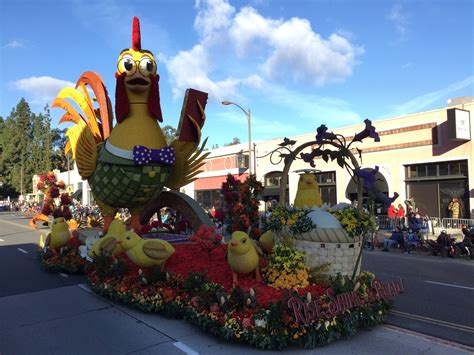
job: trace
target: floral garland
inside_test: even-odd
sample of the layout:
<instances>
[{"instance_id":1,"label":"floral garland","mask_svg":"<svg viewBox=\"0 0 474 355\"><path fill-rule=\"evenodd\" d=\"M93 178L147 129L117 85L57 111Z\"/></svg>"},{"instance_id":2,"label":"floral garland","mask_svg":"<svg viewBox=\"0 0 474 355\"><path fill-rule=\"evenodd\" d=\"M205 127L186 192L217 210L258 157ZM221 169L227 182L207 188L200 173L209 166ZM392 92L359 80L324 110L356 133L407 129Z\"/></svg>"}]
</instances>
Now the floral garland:
<instances>
[{"instance_id":1,"label":"floral garland","mask_svg":"<svg viewBox=\"0 0 474 355\"><path fill-rule=\"evenodd\" d=\"M289 297L299 297L303 303L312 298L324 300L327 286L313 285L303 288L288 290L280 290L261 284L256 284L250 275L244 276L241 283L242 288L232 289L231 284L230 270L223 270L222 262L225 246L214 249L212 265L200 256L200 248L195 245L177 245L175 254L167 263L167 273L156 269L139 269L124 255L106 260L96 260L86 274L92 290L99 294L132 306L147 312L159 313L167 316L186 320L197 325L204 331L227 340L246 343L261 349L279 349L294 345L307 348L313 348L352 335L359 329L382 323L385 314L390 307L390 303L380 300L363 305L334 317L317 319L308 325L296 322L293 313L287 306ZM357 280L359 297L368 297L364 293L373 277L367 274L362 274ZM336 294L355 289L353 283L347 282L334 288ZM214 282L223 275L230 281ZM194 260L200 260L195 265Z\"/></svg>"},{"instance_id":2,"label":"floral garland","mask_svg":"<svg viewBox=\"0 0 474 355\"><path fill-rule=\"evenodd\" d=\"M65 246L56 251L54 248L48 248L46 247L38 249L39 256L43 269L50 272L82 273L83 273L87 262L79 255L79 246L82 244L78 237L72 237Z\"/></svg>"}]
</instances>

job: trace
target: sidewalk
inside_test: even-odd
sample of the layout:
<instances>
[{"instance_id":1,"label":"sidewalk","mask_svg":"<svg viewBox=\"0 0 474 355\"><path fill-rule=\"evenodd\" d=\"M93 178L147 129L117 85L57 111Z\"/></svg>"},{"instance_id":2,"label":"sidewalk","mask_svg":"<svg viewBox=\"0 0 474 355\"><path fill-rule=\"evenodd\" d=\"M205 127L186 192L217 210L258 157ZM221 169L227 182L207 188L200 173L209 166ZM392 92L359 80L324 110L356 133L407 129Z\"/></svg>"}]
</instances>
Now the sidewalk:
<instances>
[{"instance_id":1,"label":"sidewalk","mask_svg":"<svg viewBox=\"0 0 474 355\"><path fill-rule=\"evenodd\" d=\"M0 325L0 351L1 355L36 354L193 354L271 354L280 352L260 351L244 345L228 343L206 334L195 327L181 320L168 319L154 314L147 314L96 296L85 285L77 285L0 298L0 313L2 321ZM350 339L337 342L325 347L313 350L291 348L282 352L286 354L334 354L444 354L472 354L474 349L466 346L449 342L387 325L382 325L370 331L362 331Z\"/></svg>"}]
</instances>

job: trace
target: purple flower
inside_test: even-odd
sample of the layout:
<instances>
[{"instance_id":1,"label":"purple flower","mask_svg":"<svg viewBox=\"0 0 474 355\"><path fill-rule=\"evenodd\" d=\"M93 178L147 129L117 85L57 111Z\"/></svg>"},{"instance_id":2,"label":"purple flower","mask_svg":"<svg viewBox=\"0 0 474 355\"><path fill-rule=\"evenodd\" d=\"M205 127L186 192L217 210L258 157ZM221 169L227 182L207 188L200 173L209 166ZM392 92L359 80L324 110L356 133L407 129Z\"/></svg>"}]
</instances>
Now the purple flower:
<instances>
[{"instance_id":1,"label":"purple flower","mask_svg":"<svg viewBox=\"0 0 474 355\"><path fill-rule=\"evenodd\" d=\"M368 137L369 137L373 138L375 142L379 142L380 140L378 133L377 134L376 129L372 124L371 120L365 118L364 122L366 125L365 129L354 136L353 141L358 141L362 142L362 140Z\"/></svg>"},{"instance_id":2,"label":"purple flower","mask_svg":"<svg viewBox=\"0 0 474 355\"><path fill-rule=\"evenodd\" d=\"M336 138L336 135L330 132L326 132L328 128L324 124L317 128L316 142L318 143L322 143L323 140L332 140Z\"/></svg>"},{"instance_id":3,"label":"purple flower","mask_svg":"<svg viewBox=\"0 0 474 355\"><path fill-rule=\"evenodd\" d=\"M300 155L304 162L310 163L311 167L315 168L315 166L314 159L316 155L315 153L316 151L314 150L310 153L301 153Z\"/></svg>"},{"instance_id":4,"label":"purple flower","mask_svg":"<svg viewBox=\"0 0 474 355\"><path fill-rule=\"evenodd\" d=\"M373 189L374 188L375 180L375 176L379 170L379 166L375 166L375 169L367 170L359 169L361 168L354 169L354 174L359 177L364 179L363 183L363 187L367 189L369 191Z\"/></svg>"}]
</instances>

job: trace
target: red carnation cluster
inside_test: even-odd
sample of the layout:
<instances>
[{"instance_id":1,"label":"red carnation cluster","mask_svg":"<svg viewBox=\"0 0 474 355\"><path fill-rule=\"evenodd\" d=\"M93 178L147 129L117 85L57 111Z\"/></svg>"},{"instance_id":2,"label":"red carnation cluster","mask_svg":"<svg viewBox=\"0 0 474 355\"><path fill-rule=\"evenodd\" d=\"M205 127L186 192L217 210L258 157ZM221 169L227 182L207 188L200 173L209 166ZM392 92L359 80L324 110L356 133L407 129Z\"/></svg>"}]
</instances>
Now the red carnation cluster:
<instances>
[{"instance_id":1,"label":"red carnation cluster","mask_svg":"<svg viewBox=\"0 0 474 355\"><path fill-rule=\"evenodd\" d=\"M217 234L215 226L209 227L202 225L197 231L196 233L192 235L189 239L194 243L200 248L208 253L209 261L211 263L211 255L213 250L220 246L223 238L221 234Z\"/></svg>"},{"instance_id":2,"label":"red carnation cluster","mask_svg":"<svg viewBox=\"0 0 474 355\"><path fill-rule=\"evenodd\" d=\"M38 190L43 191L45 197L41 211L43 214L48 216L52 214L55 218L60 217L64 217L65 220L70 220L72 217L69 207L72 202L72 197L65 193L60 193L60 190L65 189L65 184L63 180L58 181L54 172L51 171L47 173L39 176L39 181L37 185Z\"/></svg>"},{"instance_id":3,"label":"red carnation cluster","mask_svg":"<svg viewBox=\"0 0 474 355\"><path fill-rule=\"evenodd\" d=\"M258 196L262 193L263 187L261 183L257 181L255 175L249 175L243 184L229 173L226 182L222 184L222 189L224 198L227 220L229 224L229 232L240 231L247 232L250 228L250 236L255 239L258 239L261 233L258 227L259 221L259 213L258 215L259 201Z\"/></svg>"}]
</instances>

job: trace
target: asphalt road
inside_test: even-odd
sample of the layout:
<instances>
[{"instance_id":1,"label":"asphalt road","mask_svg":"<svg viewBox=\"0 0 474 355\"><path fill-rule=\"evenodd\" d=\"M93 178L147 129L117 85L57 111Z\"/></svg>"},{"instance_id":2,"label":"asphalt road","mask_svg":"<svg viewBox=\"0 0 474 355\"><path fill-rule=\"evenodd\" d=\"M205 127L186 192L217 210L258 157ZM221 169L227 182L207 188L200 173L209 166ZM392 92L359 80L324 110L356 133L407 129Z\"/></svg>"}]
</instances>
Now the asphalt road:
<instances>
[{"instance_id":1,"label":"asphalt road","mask_svg":"<svg viewBox=\"0 0 474 355\"><path fill-rule=\"evenodd\" d=\"M382 280L392 280L399 277L403 279L406 293L394 299L394 308L385 322L404 328L466 345L474 346L474 260L453 259L436 257L422 253L406 255L397 250L386 253L377 251L364 251L362 268L375 273Z\"/></svg>"},{"instance_id":2,"label":"asphalt road","mask_svg":"<svg viewBox=\"0 0 474 355\"><path fill-rule=\"evenodd\" d=\"M45 235L48 229L43 227L37 231L32 230L28 225L29 219L20 213L9 213L1 212L0 217L0 297L62 287L86 282L84 276L70 275L64 275L49 273L41 269L37 256L37 251L39 239L41 234Z\"/></svg>"},{"instance_id":3,"label":"asphalt road","mask_svg":"<svg viewBox=\"0 0 474 355\"><path fill-rule=\"evenodd\" d=\"M387 323L440 338L467 345L474 346L474 261L445 259L419 254L404 255L398 251L386 253L377 250L364 252L362 268L374 272L379 279L388 281L400 276L404 281L406 293L395 299L394 308L387 320ZM70 285L85 283L85 278L81 276L53 274L44 271L40 268L36 253L39 237L47 232L46 227L34 232L28 225L28 219L20 213L0 213L0 297L58 288Z\"/></svg>"}]
</instances>

